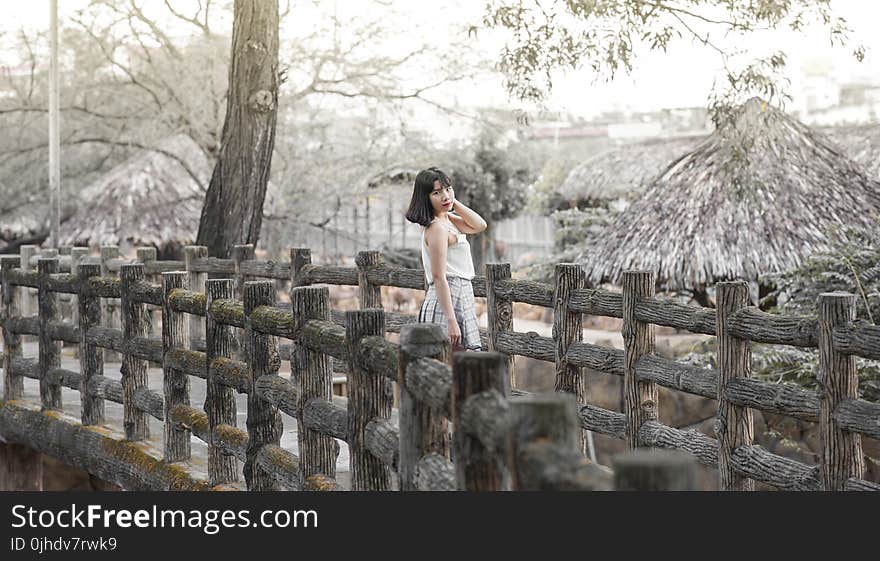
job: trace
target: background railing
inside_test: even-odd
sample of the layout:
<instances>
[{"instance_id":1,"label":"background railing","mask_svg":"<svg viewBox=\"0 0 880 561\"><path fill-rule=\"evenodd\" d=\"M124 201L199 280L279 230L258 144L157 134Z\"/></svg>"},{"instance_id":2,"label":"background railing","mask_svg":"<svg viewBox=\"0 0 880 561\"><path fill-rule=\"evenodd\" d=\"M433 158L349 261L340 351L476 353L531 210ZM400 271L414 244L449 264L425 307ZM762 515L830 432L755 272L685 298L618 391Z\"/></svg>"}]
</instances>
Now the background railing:
<instances>
[{"instance_id":1,"label":"background railing","mask_svg":"<svg viewBox=\"0 0 880 561\"><path fill-rule=\"evenodd\" d=\"M309 249L293 248L287 262L255 260L252 246L237 246L231 259L210 258L204 248L188 247L185 262L155 261L155 253L140 250L135 261L122 260L113 247L102 248L100 260L77 248L56 253L24 247L21 255L1 257L4 403L0 411L0 433L130 489L207 488L237 483L239 459L247 489L336 489L337 439L347 442L351 459L351 489L378 490L399 489L610 488L609 473L583 459L584 429L624 439L629 449L644 447L679 449L718 469L721 489L753 490L755 480L783 489L880 490L880 485L865 480L860 434L880 439L880 404L859 399L854 356L880 359L880 327L856 322L851 294L822 294L817 318L773 315L750 306L745 282L718 283L716 309L693 307L654 297L651 273L626 272L621 293L585 288L584 272L575 264L557 264L554 285L512 279L508 264L492 264L473 281L475 294L487 300L488 328L480 333L490 353L450 353L440 326L416 324L413 316L381 310L381 285L424 290L424 271L387 266L378 252L359 252L355 267L312 265ZM750 379L750 343L754 342L819 348L818 391ZM817 466L772 454L753 443L752 409L818 422L821 446ZM717 400L716 438L663 425L658 418L658 386ZM717 336L717 371L683 364L653 354L655 324ZM512 362L516 355L555 363L557 396L527 395L517 389ZM624 413L610 411L585 403L584 367L624 378ZM624 350L605 348L582 341L582 314L621 317ZM522 302L554 309L553 338L513 331L513 302ZM357 286L361 311L331 311L328 289L314 284ZM180 466L191 457L190 434L207 443L208 479L203 481ZM124 440L102 431L104 400L123 404ZM81 425L59 417L62 385L81 392ZM162 460L135 444L148 438L150 416L164 422ZM298 420L298 455L280 447L281 411ZM121 353L121 381L104 377L102 349ZM60 342L78 345L79 373L60 367ZM40 411L21 400L24 377L40 380ZM190 407L189 377L206 380L205 410ZM331 398L334 372L346 373L348 399L345 407ZM247 393L247 431L237 427L234 392ZM148 388L146 373L150 361L163 367L163 391ZM38 337L38 359L22 357L21 336ZM62 316L59 296L74 295L76 315ZM276 303L277 281L289 283L290 305ZM399 389L398 422L392 421L393 385ZM283 359L291 360L290 379L277 375ZM161 315L161 336L154 332L153 314ZM400 333L399 344L384 338L388 332ZM28 289L36 289L36 308L29 300ZM450 452L448 419L455 429Z\"/></svg>"}]
</instances>

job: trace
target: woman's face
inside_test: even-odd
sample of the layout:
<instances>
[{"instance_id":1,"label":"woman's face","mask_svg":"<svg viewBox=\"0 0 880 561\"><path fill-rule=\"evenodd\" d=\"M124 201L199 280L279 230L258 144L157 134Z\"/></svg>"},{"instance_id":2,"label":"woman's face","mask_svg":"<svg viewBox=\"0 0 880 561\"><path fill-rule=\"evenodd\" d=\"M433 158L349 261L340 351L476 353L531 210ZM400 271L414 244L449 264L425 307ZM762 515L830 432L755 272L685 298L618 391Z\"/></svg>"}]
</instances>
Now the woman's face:
<instances>
[{"instance_id":1,"label":"woman's face","mask_svg":"<svg viewBox=\"0 0 880 561\"><path fill-rule=\"evenodd\" d=\"M428 194L432 205L434 215L436 216L442 213L447 212L452 208L454 200L454 191L452 186L443 186L439 180L435 181L433 190Z\"/></svg>"}]
</instances>

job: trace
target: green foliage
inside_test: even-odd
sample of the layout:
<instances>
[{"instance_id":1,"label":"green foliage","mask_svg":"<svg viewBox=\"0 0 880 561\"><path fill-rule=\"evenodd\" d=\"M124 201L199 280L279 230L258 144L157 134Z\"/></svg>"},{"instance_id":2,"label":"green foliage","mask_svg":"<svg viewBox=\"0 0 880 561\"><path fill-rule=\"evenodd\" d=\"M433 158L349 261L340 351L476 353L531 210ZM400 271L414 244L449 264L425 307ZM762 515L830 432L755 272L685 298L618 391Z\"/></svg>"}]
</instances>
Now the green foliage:
<instances>
[{"instance_id":1,"label":"green foliage","mask_svg":"<svg viewBox=\"0 0 880 561\"><path fill-rule=\"evenodd\" d=\"M822 292L845 291L856 295L857 318L874 322L873 318L880 318L880 235L873 231L866 232L849 229L842 233L842 237L833 242L829 250L816 253L796 269L788 272L764 277L761 282L775 283L776 288L764 301L777 300L775 312L786 315L816 316L818 297ZM788 382L815 389L818 366L818 350L776 345L752 344L752 373L755 378L776 383ZM880 362L856 357L856 364L860 378L859 389L861 397L874 401L880 400ZM687 363L709 368L717 368L714 346L695 349L681 360Z\"/></svg>"},{"instance_id":2,"label":"green foliage","mask_svg":"<svg viewBox=\"0 0 880 561\"><path fill-rule=\"evenodd\" d=\"M552 156L545 163L537 180L532 186L532 190L527 204L527 208L539 214L549 214L556 210L569 206L565 200L558 194L558 189L563 183L575 164Z\"/></svg>"},{"instance_id":3,"label":"green foliage","mask_svg":"<svg viewBox=\"0 0 880 561\"><path fill-rule=\"evenodd\" d=\"M859 231L846 228L839 237L834 237L829 250L819 252L805 260L799 268L780 274L768 275L761 280L777 285L770 297L776 299L779 312L796 315L816 315L818 298L821 293L840 291L856 294L857 317L876 323L880 316L880 235L875 231Z\"/></svg>"},{"instance_id":4,"label":"green foliage","mask_svg":"<svg viewBox=\"0 0 880 561\"><path fill-rule=\"evenodd\" d=\"M482 24L491 29L507 29L512 36L502 52L499 66L506 76L506 86L511 95L525 101L542 102L552 89L552 71L589 67L598 78L611 79L620 72L631 72L636 57L642 52L665 51L673 40L687 39L717 51L724 67L724 91L714 91L709 102L717 123L723 119L726 110L755 95L762 95L770 101L781 101L786 96L774 74L786 65L784 53L775 53L752 61L737 71L734 55L742 55L745 50L733 51L719 47L718 38L743 40L731 44L748 44L746 38L753 31L771 28L788 28L797 32L814 23L827 29L832 46L846 44L849 30L844 19L833 16L829 0L764 0L757 2L744 2L740 0L685 0L677 2L642 0L558 0L554 2L528 4L512 0L494 0L487 5ZM853 53L859 61L864 57L864 48L858 45Z\"/></svg>"}]
</instances>

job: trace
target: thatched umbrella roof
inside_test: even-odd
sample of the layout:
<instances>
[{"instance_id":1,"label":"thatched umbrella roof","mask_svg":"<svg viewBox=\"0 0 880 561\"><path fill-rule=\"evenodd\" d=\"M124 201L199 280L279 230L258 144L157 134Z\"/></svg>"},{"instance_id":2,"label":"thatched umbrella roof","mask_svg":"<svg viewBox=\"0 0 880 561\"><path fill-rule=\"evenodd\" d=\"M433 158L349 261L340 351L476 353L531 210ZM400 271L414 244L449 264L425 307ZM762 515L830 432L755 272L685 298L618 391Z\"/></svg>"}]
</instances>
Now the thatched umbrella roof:
<instances>
[{"instance_id":1,"label":"thatched umbrella roof","mask_svg":"<svg viewBox=\"0 0 880 561\"><path fill-rule=\"evenodd\" d=\"M847 156L864 167L870 177L880 180L880 124L864 124L866 125L843 126L828 128L823 131L840 147Z\"/></svg>"},{"instance_id":2,"label":"thatched umbrella roof","mask_svg":"<svg viewBox=\"0 0 880 561\"><path fill-rule=\"evenodd\" d=\"M204 194L211 171L207 158L192 139L184 135L176 135L160 143L155 150L142 151L114 168L82 192L83 203L75 215L63 227L62 243L113 244L131 243L161 246L169 242L184 244L192 243L196 236Z\"/></svg>"},{"instance_id":3,"label":"thatched umbrella roof","mask_svg":"<svg viewBox=\"0 0 880 561\"><path fill-rule=\"evenodd\" d=\"M819 134L755 97L735 111L728 123L718 129L694 149L672 162L651 184L648 191L609 225L579 256L594 283L604 278L618 283L623 270L654 270L658 280L669 289L693 288L718 279L756 279L760 274L787 270L798 265L802 258L818 250L826 250L839 227L875 228L880 201L880 183L869 178L862 169Z\"/></svg>"},{"instance_id":4,"label":"thatched umbrella roof","mask_svg":"<svg viewBox=\"0 0 880 561\"><path fill-rule=\"evenodd\" d=\"M561 198L567 201L595 206L604 201L625 200L632 201L644 192L647 184L668 165L671 160L687 151L705 137L701 136L686 136L681 137L654 139L621 145L596 154L573 169L556 191Z\"/></svg>"}]
</instances>

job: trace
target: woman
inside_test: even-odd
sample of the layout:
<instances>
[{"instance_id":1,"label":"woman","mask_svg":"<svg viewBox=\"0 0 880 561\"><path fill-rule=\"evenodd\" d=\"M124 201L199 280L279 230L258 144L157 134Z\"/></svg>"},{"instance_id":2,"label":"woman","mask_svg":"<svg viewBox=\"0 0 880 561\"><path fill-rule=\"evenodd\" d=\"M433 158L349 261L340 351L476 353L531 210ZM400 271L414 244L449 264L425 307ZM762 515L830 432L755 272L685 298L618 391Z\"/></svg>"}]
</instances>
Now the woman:
<instances>
[{"instance_id":1,"label":"woman","mask_svg":"<svg viewBox=\"0 0 880 561\"><path fill-rule=\"evenodd\" d=\"M488 224L475 212L456 200L450 178L437 168L432 167L422 171L416 176L411 202L406 214L407 220L422 225L421 253L428 289L419 314L419 321L439 323L449 336L453 350L481 350L481 344L474 306L473 288L471 282L475 273L469 245L465 234L476 234L485 230Z\"/></svg>"}]
</instances>

